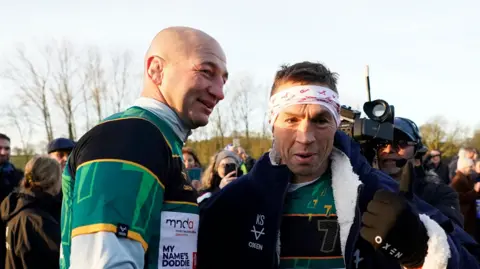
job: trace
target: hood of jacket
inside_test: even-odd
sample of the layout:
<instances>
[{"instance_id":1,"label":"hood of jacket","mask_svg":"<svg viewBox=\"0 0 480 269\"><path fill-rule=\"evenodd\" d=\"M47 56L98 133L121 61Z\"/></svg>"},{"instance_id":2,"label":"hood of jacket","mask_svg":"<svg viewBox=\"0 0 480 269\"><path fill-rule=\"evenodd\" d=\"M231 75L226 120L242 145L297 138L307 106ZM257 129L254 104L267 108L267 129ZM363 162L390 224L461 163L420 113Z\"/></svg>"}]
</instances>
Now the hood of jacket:
<instances>
[{"instance_id":1,"label":"hood of jacket","mask_svg":"<svg viewBox=\"0 0 480 269\"><path fill-rule=\"evenodd\" d=\"M1 218L4 223L6 223L12 219L20 213L26 209L39 209L50 214L52 216L59 221L61 212L61 196L53 196L47 193L39 192L32 192L16 191L8 195L2 203L0 209Z\"/></svg>"}]
</instances>

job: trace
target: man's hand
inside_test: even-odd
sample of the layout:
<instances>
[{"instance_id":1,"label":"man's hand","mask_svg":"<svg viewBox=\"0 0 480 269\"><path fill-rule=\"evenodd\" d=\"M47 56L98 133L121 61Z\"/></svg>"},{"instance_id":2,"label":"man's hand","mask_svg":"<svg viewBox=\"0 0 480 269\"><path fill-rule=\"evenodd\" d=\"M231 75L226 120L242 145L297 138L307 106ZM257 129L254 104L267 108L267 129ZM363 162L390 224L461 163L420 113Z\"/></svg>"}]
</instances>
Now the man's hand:
<instances>
[{"instance_id":1,"label":"man's hand","mask_svg":"<svg viewBox=\"0 0 480 269\"><path fill-rule=\"evenodd\" d=\"M381 251L387 256L399 260L400 264L408 268L422 267L427 252L427 248L428 237L426 229L416 212L403 195L383 190L379 190L375 194L373 199L369 203L362 217L362 227L360 232L361 236L375 248Z\"/></svg>"}]
</instances>

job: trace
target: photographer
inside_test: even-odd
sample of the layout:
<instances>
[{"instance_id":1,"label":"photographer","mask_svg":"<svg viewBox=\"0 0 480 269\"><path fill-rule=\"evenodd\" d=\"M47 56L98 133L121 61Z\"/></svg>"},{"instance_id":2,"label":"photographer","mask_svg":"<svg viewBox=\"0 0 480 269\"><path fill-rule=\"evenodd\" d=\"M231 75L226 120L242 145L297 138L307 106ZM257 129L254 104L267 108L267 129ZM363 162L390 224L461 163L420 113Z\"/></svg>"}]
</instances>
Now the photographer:
<instances>
[{"instance_id":1,"label":"photographer","mask_svg":"<svg viewBox=\"0 0 480 269\"><path fill-rule=\"evenodd\" d=\"M197 201L200 205L214 193L221 189L243 174L240 168L241 162L240 158L233 152L228 150L222 150L213 156L208 167L203 174L201 179L202 187L200 191L200 195Z\"/></svg>"},{"instance_id":2,"label":"photographer","mask_svg":"<svg viewBox=\"0 0 480 269\"><path fill-rule=\"evenodd\" d=\"M388 174L393 178L399 180L404 165L409 161L414 161L416 155L424 149L419 131L415 123L409 119L397 117L394 120L394 142L377 145L378 166L384 172ZM413 193L426 202L438 209L455 223L463 227L463 218L460 211L458 196L454 190L442 182L438 175L430 171L425 171L424 167L421 165L414 168L415 176L411 186Z\"/></svg>"}]
</instances>

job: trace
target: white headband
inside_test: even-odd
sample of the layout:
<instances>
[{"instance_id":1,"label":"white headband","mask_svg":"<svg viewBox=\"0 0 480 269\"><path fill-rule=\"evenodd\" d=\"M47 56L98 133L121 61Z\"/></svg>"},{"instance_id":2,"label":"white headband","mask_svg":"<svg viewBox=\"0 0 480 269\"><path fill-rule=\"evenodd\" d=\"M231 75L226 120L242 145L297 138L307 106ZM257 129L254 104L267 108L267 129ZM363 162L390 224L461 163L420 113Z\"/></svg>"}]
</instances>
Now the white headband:
<instances>
[{"instance_id":1,"label":"white headband","mask_svg":"<svg viewBox=\"0 0 480 269\"><path fill-rule=\"evenodd\" d=\"M330 89L325 87L314 85L303 85L299 86L295 86L281 91L271 96L269 103L269 123L273 128L273 125L280 112L284 109L290 106L300 104L318 104L328 109L328 110L333 116L338 127L340 123L340 107L339 97L337 93Z\"/></svg>"}]
</instances>

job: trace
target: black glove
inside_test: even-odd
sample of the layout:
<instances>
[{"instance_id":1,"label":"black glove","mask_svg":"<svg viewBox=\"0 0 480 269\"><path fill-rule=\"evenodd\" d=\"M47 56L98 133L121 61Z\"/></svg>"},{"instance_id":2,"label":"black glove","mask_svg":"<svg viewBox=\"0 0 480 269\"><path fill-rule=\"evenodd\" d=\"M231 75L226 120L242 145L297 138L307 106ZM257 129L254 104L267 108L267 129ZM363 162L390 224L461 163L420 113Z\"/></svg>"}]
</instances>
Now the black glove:
<instances>
[{"instance_id":1,"label":"black glove","mask_svg":"<svg viewBox=\"0 0 480 269\"><path fill-rule=\"evenodd\" d=\"M375 193L373 200L369 202L367 210L362 217L362 227L360 231L361 236L375 248L379 250L387 256L398 260L400 264L406 267L411 268L422 267L428 248L428 237L426 229L419 217L418 214L403 195L383 190L380 190Z\"/></svg>"}]
</instances>

